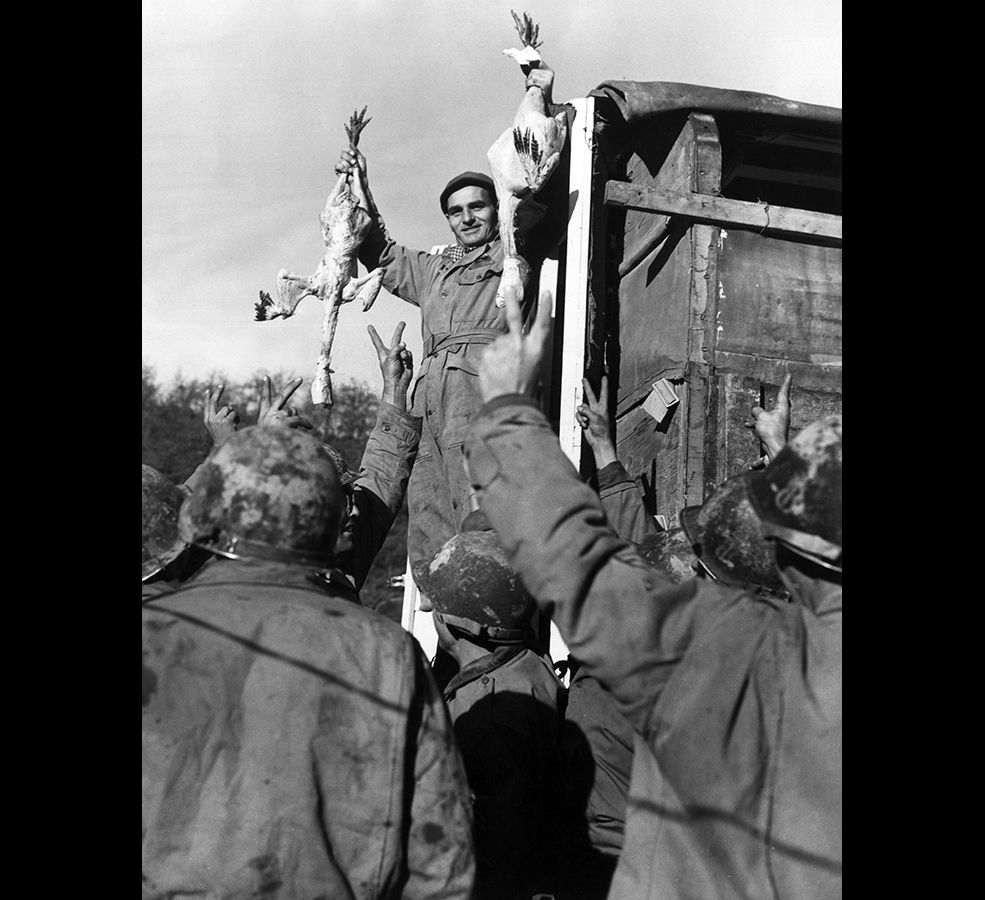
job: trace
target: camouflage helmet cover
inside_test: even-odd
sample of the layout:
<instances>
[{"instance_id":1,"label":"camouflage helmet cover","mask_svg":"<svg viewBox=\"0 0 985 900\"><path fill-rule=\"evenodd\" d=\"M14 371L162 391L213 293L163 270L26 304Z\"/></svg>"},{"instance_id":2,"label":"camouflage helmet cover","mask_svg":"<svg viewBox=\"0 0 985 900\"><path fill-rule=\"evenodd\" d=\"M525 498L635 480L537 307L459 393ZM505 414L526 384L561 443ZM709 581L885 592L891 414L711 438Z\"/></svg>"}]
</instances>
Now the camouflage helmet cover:
<instances>
[{"instance_id":1,"label":"camouflage helmet cover","mask_svg":"<svg viewBox=\"0 0 985 900\"><path fill-rule=\"evenodd\" d=\"M799 432L763 471L752 474L750 481L750 498L763 524L764 533L823 563L841 568L842 540L842 416L836 415L816 421Z\"/></svg>"},{"instance_id":2,"label":"camouflage helmet cover","mask_svg":"<svg viewBox=\"0 0 985 900\"><path fill-rule=\"evenodd\" d=\"M495 532L490 530L465 530L447 541L427 565L416 567L415 580L423 593L430 599L434 611L440 613L446 621L462 628L468 633L488 639L494 643L517 643L522 641L536 608L534 601L509 563L503 546ZM483 516L471 515L462 526L481 527L486 524Z\"/></svg>"},{"instance_id":3,"label":"camouflage helmet cover","mask_svg":"<svg viewBox=\"0 0 985 900\"><path fill-rule=\"evenodd\" d=\"M158 470L142 463L142 580L148 579L172 562L186 547L187 543L179 537L178 522L180 509L186 494Z\"/></svg>"},{"instance_id":4,"label":"camouflage helmet cover","mask_svg":"<svg viewBox=\"0 0 985 900\"><path fill-rule=\"evenodd\" d=\"M701 507L686 507L681 511L680 520L700 562L716 579L735 586L756 585L780 594L785 589L776 566L774 548L766 538L759 517L750 500L749 493L750 472L726 480Z\"/></svg>"},{"instance_id":5,"label":"camouflage helmet cover","mask_svg":"<svg viewBox=\"0 0 985 900\"><path fill-rule=\"evenodd\" d=\"M648 564L675 583L680 583L694 577L698 564L690 540L682 528L674 528L667 531L661 531L646 536L637 546L638 552Z\"/></svg>"},{"instance_id":6,"label":"camouflage helmet cover","mask_svg":"<svg viewBox=\"0 0 985 900\"><path fill-rule=\"evenodd\" d=\"M331 564L331 556L346 506L338 472L330 453L318 439L297 430L253 426L237 431L212 451L193 492L181 509L180 528L183 539L230 558L260 558L324 568Z\"/></svg>"}]
</instances>

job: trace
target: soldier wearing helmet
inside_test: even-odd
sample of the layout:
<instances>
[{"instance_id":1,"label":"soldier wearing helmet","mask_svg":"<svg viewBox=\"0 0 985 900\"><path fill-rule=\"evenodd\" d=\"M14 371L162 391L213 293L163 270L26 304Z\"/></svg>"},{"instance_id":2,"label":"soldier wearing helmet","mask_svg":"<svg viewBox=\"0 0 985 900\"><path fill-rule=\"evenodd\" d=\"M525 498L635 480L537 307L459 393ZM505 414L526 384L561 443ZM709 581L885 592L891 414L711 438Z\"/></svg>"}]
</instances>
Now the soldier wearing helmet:
<instances>
[{"instance_id":1,"label":"soldier wearing helmet","mask_svg":"<svg viewBox=\"0 0 985 900\"><path fill-rule=\"evenodd\" d=\"M707 577L674 582L647 565L634 546L605 522L600 502L564 456L549 423L530 398L546 341L548 317L540 314L528 336L520 331L517 299L506 296L512 334L487 348L479 374L485 405L472 421L466 447L470 478L480 504L509 551L509 559L540 606L549 608L569 648L610 694L637 734L624 843L608 896L827 898L841 894L841 630L841 416L831 416L806 427L762 470L743 474L750 503L774 552L779 576L792 597L788 603Z\"/></svg>"},{"instance_id":2,"label":"soldier wearing helmet","mask_svg":"<svg viewBox=\"0 0 985 900\"><path fill-rule=\"evenodd\" d=\"M143 874L145 895L432 897L470 897L474 873L468 788L448 716L421 651L413 638L396 624L350 601L346 593L317 575L329 565L348 505L333 458L320 441L298 429L255 426L236 431L212 451L180 512L180 538L219 556L178 590L143 604Z\"/></svg>"},{"instance_id":3,"label":"soldier wearing helmet","mask_svg":"<svg viewBox=\"0 0 985 900\"><path fill-rule=\"evenodd\" d=\"M161 573L188 545L178 537L178 515L185 496L181 489L155 468L145 464L142 467L142 582L146 582Z\"/></svg>"},{"instance_id":4,"label":"soldier wearing helmet","mask_svg":"<svg viewBox=\"0 0 985 900\"><path fill-rule=\"evenodd\" d=\"M525 897L554 890L556 851L554 846L560 797L556 770L563 689L549 658L540 651L531 623L537 606L508 561L504 548L481 512L475 509L462 523L461 532L447 541L428 566L415 572L415 580L432 607L440 648L450 656L457 671L440 680L463 758L474 802L477 897Z\"/></svg>"},{"instance_id":5,"label":"soldier wearing helmet","mask_svg":"<svg viewBox=\"0 0 985 900\"><path fill-rule=\"evenodd\" d=\"M178 519L181 505L187 493L155 468L145 464L142 467L142 598L152 597L168 591L193 574L209 559L209 553L192 547L179 536Z\"/></svg>"},{"instance_id":6,"label":"soldier wearing helmet","mask_svg":"<svg viewBox=\"0 0 985 900\"><path fill-rule=\"evenodd\" d=\"M378 356L383 382L376 423L367 441L359 470L354 472L337 449L326 443L325 447L334 462L345 497L347 514L323 577L356 600L374 561L401 509L420 441L421 419L407 412L407 393L413 373L413 358L402 339L405 323L398 322L389 347L385 345L372 325L367 327ZM275 394L269 375L265 376L260 388L258 423L310 431L313 424L288 403L302 382L302 378L295 378ZM206 391L203 420L216 446L237 430L239 421L233 407L220 403L223 385L216 392ZM198 480L204 464L182 485L189 492Z\"/></svg>"}]
</instances>

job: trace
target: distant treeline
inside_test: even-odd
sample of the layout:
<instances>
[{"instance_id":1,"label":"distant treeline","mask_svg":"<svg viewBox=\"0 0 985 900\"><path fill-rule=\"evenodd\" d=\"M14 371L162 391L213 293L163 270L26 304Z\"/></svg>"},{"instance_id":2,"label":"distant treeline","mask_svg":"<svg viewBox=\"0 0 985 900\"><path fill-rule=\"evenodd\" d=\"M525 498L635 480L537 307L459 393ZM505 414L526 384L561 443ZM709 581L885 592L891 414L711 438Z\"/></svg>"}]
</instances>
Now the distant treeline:
<instances>
[{"instance_id":1,"label":"distant treeline","mask_svg":"<svg viewBox=\"0 0 985 900\"><path fill-rule=\"evenodd\" d=\"M158 383L154 368L144 363L142 367L142 462L157 469L177 483L184 481L205 458L213 445L203 422L204 391L225 385L221 402L235 406L240 418L239 428L256 423L263 376L269 373L275 394L296 375L289 372L259 372L246 382L236 382L218 371L205 380L183 378L179 373L167 386ZM357 472L369 435L376 420L379 396L367 384L358 382L333 383L335 404L329 412L314 408L310 396L310 376L302 376L305 380L288 402L315 424L312 433L338 450L352 469ZM402 592L387 585L389 577L403 573L406 565L407 512L405 503L361 591L362 602L399 622Z\"/></svg>"}]
</instances>

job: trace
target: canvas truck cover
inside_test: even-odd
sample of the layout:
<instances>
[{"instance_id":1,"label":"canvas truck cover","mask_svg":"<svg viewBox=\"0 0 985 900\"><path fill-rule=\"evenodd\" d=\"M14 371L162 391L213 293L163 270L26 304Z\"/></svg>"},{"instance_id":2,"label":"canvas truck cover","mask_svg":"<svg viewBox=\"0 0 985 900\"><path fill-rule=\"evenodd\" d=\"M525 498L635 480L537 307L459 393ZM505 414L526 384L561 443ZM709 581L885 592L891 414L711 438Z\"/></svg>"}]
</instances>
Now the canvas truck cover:
<instances>
[{"instance_id":1,"label":"canvas truck cover","mask_svg":"<svg viewBox=\"0 0 985 900\"><path fill-rule=\"evenodd\" d=\"M682 506L699 504L718 483L748 467L762 452L752 431L744 427L752 406L772 403L786 373L793 375L791 434L822 416L841 411L841 110L758 93L671 82L606 81L589 94L595 99L588 318L585 349L587 375L596 387L604 367L610 372L618 455L644 491L650 511L675 526Z\"/></svg>"}]
</instances>

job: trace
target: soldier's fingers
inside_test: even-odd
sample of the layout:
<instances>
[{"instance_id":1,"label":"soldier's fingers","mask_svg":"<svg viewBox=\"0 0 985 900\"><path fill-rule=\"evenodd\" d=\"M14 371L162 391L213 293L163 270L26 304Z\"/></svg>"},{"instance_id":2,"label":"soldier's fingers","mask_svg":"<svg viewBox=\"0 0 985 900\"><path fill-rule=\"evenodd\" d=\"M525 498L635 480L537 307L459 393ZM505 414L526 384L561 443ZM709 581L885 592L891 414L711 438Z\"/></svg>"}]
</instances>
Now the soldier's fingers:
<instances>
[{"instance_id":1,"label":"soldier's fingers","mask_svg":"<svg viewBox=\"0 0 985 900\"><path fill-rule=\"evenodd\" d=\"M367 326L367 328L377 353L381 357L386 355L386 348L373 325L371 324Z\"/></svg>"},{"instance_id":2,"label":"soldier's fingers","mask_svg":"<svg viewBox=\"0 0 985 900\"><path fill-rule=\"evenodd\" d=\"M278 394L276 406L279 409L283 409L291 395L295 392L302 382L302 379L298 377L289 382L287 386Z\"/></svg>"},{"instance_id":3,"label":"soldier's fingers","mask_svg":"<svg viewBox=\"0 0 985 900\"><path fill-rule=\"evenodd\" d=\"M517 295L518 291L511 289L507 289L504 293L506 319L508 327L508 332L517 342L522 336L522 316L519 299Z\"/></svg>"},{"instance_id":4,"label":"soldier's fingers","mask_svg":"<svg viewBox=\"0 0 985 900\"><path fill-rule=\"evenodd\" d=\"M261 401L265 400L268 407L273 405L272 383L268 374L263 377L263 383L261 387Z\"/></svg>"},{"instance_id":5,"label":"soldier's fingers","mask_svg":"<svg viewBox=\"0 0 985 900\"><path fill-rule=\"evenodd\" d=\"M762 407L754 406L751 411L752 415L754 419L765 413L765 411Z\"/></svg>"},{"instance_id":6,"label":"soldier's fingers","mask_svg":"<svg viewBox=\"0 0 985 900\"><path fill-rule=\"evenodd\" d=\"M218 408L220 401L220 399L224 391L224 384L220 384L217 389L213 399L214 408Z\"/></svg>"},{"instance_id":7,"label":"soldier's fingers","mask_svg":"<svg viewBox=\"0 0 985 900\"><path fill-rule=\"evenodd\" d=\"M789 390L792 383L792 374L787 374L780 388L777 396L776 405L777 408L789 408Z\"/></svg>"},{"instance_id":8,"label":"soldier's fingers","mask_svg":"<svg viewBox=\"0 0 985 900\"><path fill-rule=\"evenodd\" d=\"M596 405L598 403L598 399L591 387L591 385L587 377L583 377L582 380L583 391L588 403L589 407Z\"/></svg>"},{"instance_id":9,"label":"soldier's fingers","mask_svg":"<svg viewBox=\"0 0 985 900\"><path fill-rule=\"evenodd\" d=\"M535 322L532 331L538 332L538 338L542 343L546 338L550 327L553 303L553 296L550 290L545 290L541 294L539 299Z\"/></svg>"},{"instance_id":10,"label":"soldier's fingers","mask_svg":"<svg viewBox=\"0 0 985 900\"><path fill-rule=\"evenodd\" d=\"M600 383L599 397L607 406L609 397L609 390L608 373L603 373Z\"/></svg>"},{"instance_id":11,"label":"soldier's fingers","mask_svg":"<svg viewBox=\"0 0 985 900\"><path fill-rule=\"evenodd\" d=\"M395 346L401 342L403 332L406 326L406 322L400 321L396 327L391 342L391 346Z\"/></svg>"}]
</instances>

